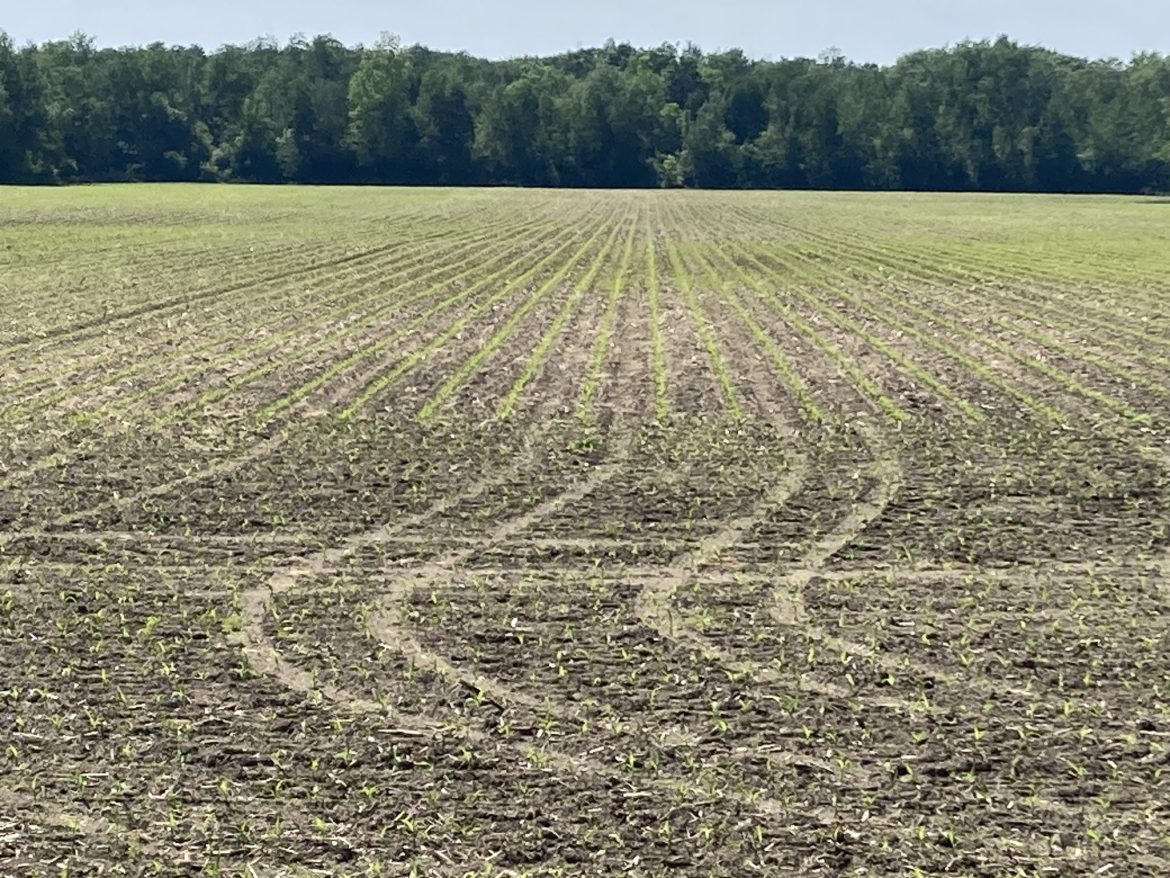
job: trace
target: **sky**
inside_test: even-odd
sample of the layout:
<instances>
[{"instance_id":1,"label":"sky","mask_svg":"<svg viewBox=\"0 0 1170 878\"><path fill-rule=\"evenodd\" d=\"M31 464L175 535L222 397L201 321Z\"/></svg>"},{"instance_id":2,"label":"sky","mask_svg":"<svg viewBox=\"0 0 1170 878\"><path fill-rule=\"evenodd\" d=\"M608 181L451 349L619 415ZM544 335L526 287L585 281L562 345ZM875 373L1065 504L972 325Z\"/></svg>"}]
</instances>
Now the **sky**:
<instances>
[{"instance_id":1,"label":"sky","mask_svg":"<svg viewBox=\"0 0 1170 878\"><path fill-rule=\"evenodd\" d=\"M1170 53L1170 0L897 0L532 0L227 0L204 0L200 3L170 3L158 0L38 0L0 0L0 26L19 44L65 38L78 29L92 35L100 46L136 45L156 41L209 48L269 35L283 42L292 36L328 33L347 44L374 43L383 31L399 35L405 45L419 44L491 58L549 54L603 43L608 38L641 46L693 42L707 51L739 47L752 58L813 57L832 47L857 62L891 63L905 52L1005 34L1023 44L1040 45L1077 56L1129 58L1136 50Z\"/></svg>"}]
</instances>

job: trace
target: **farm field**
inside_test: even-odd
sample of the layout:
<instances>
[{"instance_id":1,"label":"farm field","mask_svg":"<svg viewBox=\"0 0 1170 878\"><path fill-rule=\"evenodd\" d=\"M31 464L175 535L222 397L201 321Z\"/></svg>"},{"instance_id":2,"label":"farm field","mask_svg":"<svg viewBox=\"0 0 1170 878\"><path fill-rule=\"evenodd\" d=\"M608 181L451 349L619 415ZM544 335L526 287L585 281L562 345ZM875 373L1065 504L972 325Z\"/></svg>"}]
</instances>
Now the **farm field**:
<instances>
[{"instance_id":1,"label":"farm field","mask_svg":"<svg viewBox=\"0 0 1170 878\"><path fill-rule=\"evenodd\" d=\"M1170 874L1170 208L1152 199L942 195L143 187L0 191L0 875L496 876Z\"/></svg>"}]
</instances>

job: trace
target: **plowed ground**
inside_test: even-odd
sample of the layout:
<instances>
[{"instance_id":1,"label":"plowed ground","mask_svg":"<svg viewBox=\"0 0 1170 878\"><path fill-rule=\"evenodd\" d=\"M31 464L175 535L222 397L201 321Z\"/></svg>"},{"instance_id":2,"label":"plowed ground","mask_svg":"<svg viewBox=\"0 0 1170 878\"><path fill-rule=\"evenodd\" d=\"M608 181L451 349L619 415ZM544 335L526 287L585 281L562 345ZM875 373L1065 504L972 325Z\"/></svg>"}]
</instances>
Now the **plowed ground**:
<instances>
[{"instance_id":1,"label":"plowed ground","mask_svg":"<svg viewBox=\"0 0 1170 878\"><path fill-rule=\"evenodd\" d=\"M0 874L565 876L1166 874L1170 866L1170 313L1170 246L1156 210L1137 200L781 194L190 189L15 191L0 210L0 300Z\"/></svg>"}]
</instances>

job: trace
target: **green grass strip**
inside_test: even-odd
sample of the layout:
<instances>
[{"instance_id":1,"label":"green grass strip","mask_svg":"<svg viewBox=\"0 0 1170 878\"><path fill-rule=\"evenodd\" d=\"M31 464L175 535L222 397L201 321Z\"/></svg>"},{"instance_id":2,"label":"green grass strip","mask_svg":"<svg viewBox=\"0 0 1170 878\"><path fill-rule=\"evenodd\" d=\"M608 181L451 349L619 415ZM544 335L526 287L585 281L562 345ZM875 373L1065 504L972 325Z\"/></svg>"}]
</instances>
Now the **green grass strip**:
<instances>
[{"instance_id":1,"label":"green grass strip","mask_svg":"<svg viewBox=\"0 0 1170 878\"><path fill-rule=\"evenodd\" d=\"M743 412L735 387L709 321L698 302L690 275L668 233L665 237L665 247L672 274L672 278L682 293L688 312L705 348L709 362L719 382L724 403L736 418L742 418Z\"/></svg>"},{"instance_id":2,"label":"green grass strip","mask_svg":"<svg viewBox=\"0 0 1170 878\"><path fill-rule=\"evenodd\" d=\"M552 349L553 345L578 305L587 293L609 254L620 230L620 226L615 226L606 242L600 255L592 264L587 272L575 286L572 294L559 311L556 317L531 354L522 373L497 408L497 417L505 418L510 415L523 391L539 372ZM632 237L632 228L627 238Z\"/></svg>"},{"instance_id":3,"label":"green grass strip","mask_svg":"<svg viewBox=\"0 0 1170 878\"><path fill-rule=\"evenodd\" d=\"M968 418L975 421L984 421L986 416L936 377L885 342L869 333L861 324L837 312L810 293L797 287L790 287L786 290L807 303L828 320L848 332L852 333L883 354L909 375L931 389L958 409ZM762 262L753 254L740 247L736 250L764 273L776 279L775 270ZM788 306L784 306L786 315L792 311Z\"/></svg>"},{"instance_id":4,"label":"green grass strip","mask_svg":"<svg viewBox=\"0 0 1170 878\"><path fill-rule=\"evenodd\" d=\"M738 295L731 290L729 284L714 270L714 266L696 249L688 247L682 253L689 252L701 267L723 299L733 310L747 328L779 376L795 399L806 418L815 423L825 422L824 413L812 398L807 386L795 369L789 359L772 338L747 311Z\"/></svg>"},{"instance_id":5,"label":"green grass strip","mask_svg":"<svg viewBox=\"0 0 1170 878\"><path fill-rule=\"evenodd\" d=\"M601 325L595 337L590 356L590 364L577 409L577 418L585 423L590 420L592 403L600 382L601 370L615 330L619 304L627 287L625 280L632 263L635 235L632 230L627 238L618 269L614 276Z\"/></svg>"},{"instance_id":6,"label":"green grass strip","mask_svg":"<svg viewBox=\"0 0 1170 878\"><path fill-rule=\"evenodd\" d=\"M893 421L901 422L909 418L908 414L889 398L858 366L855 362L822 336L816 329L777 297L770 288L721 251L721 257L741 279L746 286L754 291L758 297L769 304L788 322L809 338L817 348L837 364L839 369L847 376Z\"/></svg>"},{"instance_id":7,"label":"green grass strip","mask_svg":"<svg viewBox=\"0 0 1170 878\"><path fill-rule=\"evenodd\" d=\"M306 322L299 322L287 329L265 334L255 342L236 348L103 407L106 412L125 411L142 401L173 389L196 376L212 370L225 361L237 361L261 351L280 348L289 340L335 323L379 300L386 300L383 304L360 315L357 327L369 326L388 311L408 305L429 293L429 289L395 300L387 300L388 295L424 282L453 268L453 260L479 252L475 249L491 238L477 235L456 240L450 247L409 260L400 268L404 271L431 265L430 269L417 274L413 273L389 288L377 285L386 276L375 264L360 287L352 289L337 301L337 307ZM302 348L295 348L287 354L230 381L221 387L207 391L182 411L189 412L192 406L208 404L253 380L261 378L283 365L295 362L336 340L337 332L331 332ZM238 334L240 324L252 326L247 313L239 312L229 320L234 323L234 331L191 349L159 355L108 376L99 382L103 386L139 371L161 357L189 356L225 343ZM464 270L446 280L452 282L473 273ZM57 400L36 400L43 407ZM75 394L78 387L68 388L66 395ZM350 282L343 278L335 282L344 286ZM437 268L432 266L436 259L444 260ZM501 248L489 245L487 253ZM305 303L302 308L320 307Z\"/></svg>"},{"instance_id":8,"label":"green grass strip","mask_svg":"<svg viewBox=\"0 0 1170 878\"><path fill-rule=\"evenodd\" d=\"M650 314L651 346L651 365L655 388L655 406L656 416L659 421L665 420L669 413L664 345L662 334L655 242L652 228L648 228L646 258L647 288Z\"/></svg>"},{"instance_id":9,"label":"green grass strip","mask_svg":"<svg viewBox=\"0 0 1170 878\"><path fill-rule=\"evenodd\" d=\"M489 341L465 361L463 365L442 384L439 389L420 409L418 416L423 421L430 419L446 399L475 372L500 346L514 331L521 321L545 296L559 285L602 234L599 227L579 249L574 252L509 318L493 335ZM460 332L478 312L474 311L462 321L451 328L436 340L435 349Z\"/></svg>"},{"instance_id":10,"label":"green grass strip","mask_svg":"<svg viewBox=\"0 0 1170 878\"><path fill-rule=\"evenodd\" d=\"M258 367L220 387L207 391L187 406L176 410L169 419L181 418L228 395L243 386L260 379L280 368L303 359L314 351L324 348L336 341L339 333L333 332L296 351L295 355L277 359ZM438 308L445 307L483 287L494 277L504 273L527 258L526 254L505 264L490 276L453 295L408 324L406 329L361 348L342 360L334 362L323 374L326 380L344 369L370 357L396 341L412 328L422 322ZM396 301L391 301L363 319L359 326L372 325L380 314L392 308L400 308L434 295L434 288L427 287ZM316 379L304 385L262 411L261 418L268 418L323 384ZM507 251L483 263L462 271L442 283L447 284L483 271L485 266L507 259ZM420 278L415 278L399 286L407 286L447 270L445 263ZM346 331L353 331L354 327L348 327ZM486 252L493 252L494 246Z\"/></svg>"},{"instance_id":11,"label":"green grass strip","mask_svg":"<svg viewBox=\"0 0 1170 878\"><path fill-rule=\"evenodd\" d=\"M436 315L454 304L467 298L470 291L489 287L515 267L532 258L530 252L474 284L467 290L446 299L417 318L402 330L383 343L376 345L379 351L397 342ZM444 339L457 334L477 315L505 296L509 290L533 277L542 268L557 257L568 244L568 232L554 239L565 243L560 243L544 257L502 288L499 292L493 294L474 307L465 318L454 324L451 331L444 333ZM402 360L394 370L370 383L354 402L338 415L343 420L351 418L363 404L427 356L437 346L429 346ZM279 403L284 407L311 393L343 369L332 367L324 373L293 393L291 400L287 397ZM352 364L342 364L345 369Z\"/></svg>"}]
</instances>

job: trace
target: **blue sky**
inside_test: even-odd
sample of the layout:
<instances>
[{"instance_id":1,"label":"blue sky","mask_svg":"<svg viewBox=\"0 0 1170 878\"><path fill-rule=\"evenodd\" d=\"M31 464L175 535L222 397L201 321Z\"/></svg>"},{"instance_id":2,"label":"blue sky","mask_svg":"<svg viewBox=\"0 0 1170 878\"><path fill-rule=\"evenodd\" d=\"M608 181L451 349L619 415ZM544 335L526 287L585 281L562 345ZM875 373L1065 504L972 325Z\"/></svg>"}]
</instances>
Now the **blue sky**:
<instances>
[{"instance_id":1,"label":"blue sky","mask_svg":"<svg viewBox=\"0 0 1170 878\"><path fill-rule=\"evenodd\" d=\"M421 43L440 49L460 49L491 58L548 53L599 44L609 37L639 45L693 41L707 50L740 46L752 57L814 56L828 47L837 47L853 60L889 63L906 51L1006 33L1018 42L1041 45L1082 56L1127 58L1136 50L1170 51L1170 0L892 0L568 0L329 0L251 0L204 0L200 4L131 0L96 3L91 0L2 0L0 24L18 43L64 38L76 29L95 35L100 45L142 44L153 41L214 47L270 34L282 41L295 34L330 33L347 44L374 42L383 30L399 34L406 44Z\"/></svg>"}]
</instances>

